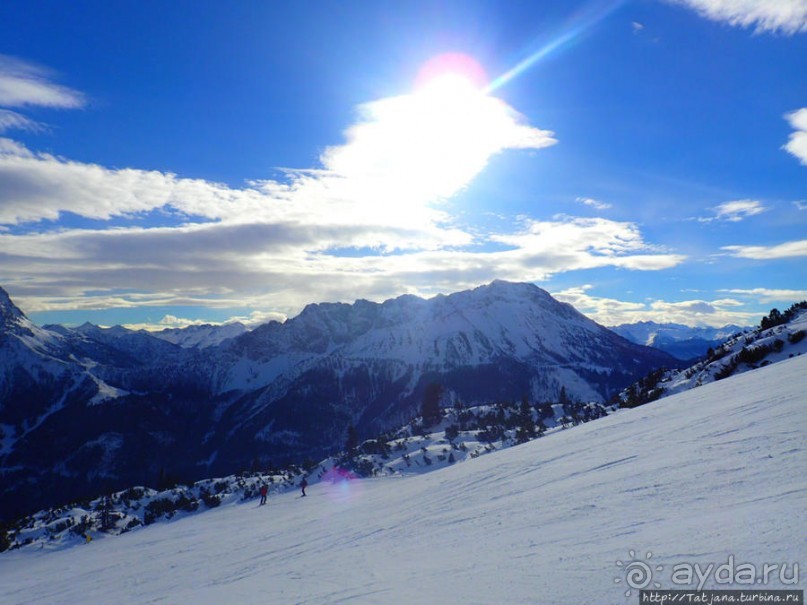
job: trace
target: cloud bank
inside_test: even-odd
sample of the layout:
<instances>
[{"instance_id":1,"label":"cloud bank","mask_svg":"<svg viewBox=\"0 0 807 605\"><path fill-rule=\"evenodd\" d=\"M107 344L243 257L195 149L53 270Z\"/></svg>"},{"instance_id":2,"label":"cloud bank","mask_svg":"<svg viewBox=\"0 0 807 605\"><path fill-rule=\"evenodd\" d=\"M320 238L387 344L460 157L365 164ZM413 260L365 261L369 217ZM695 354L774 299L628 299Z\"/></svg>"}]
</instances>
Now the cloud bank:
<instances>
[{"instance_id":1,"label":"cloud bank","mask_svg":"<svg viewBox=\"0 0 807 605\"><path fill-rule=\"evenodd\" d=\"M533 127L505 102L481 93L447 103L415 93L381 100L359 107L356 122L345 130L345 143L325 149L315 169L286 171L284 180L255 180L238 187L156 171L113 169L30 150L12 139L0 139L0 283L11 287L27 312L63 309L190 305L225 308L244 307L290 315L312 300L382 299L408 292L427 296L468 287L497 278L525 281L543 280L560 272L605 267L651 271L676 266L685 258L645 242L636 223L563 216L547 222L523 218L510 231L500 232L459 224L444 202L469 185L494 155L510 150L538 150L555 144L553 133ZM56 88L52 103L80 103L81 96ZM89 223L84 228L64 228L59 221L68 213ZM45 93L26 97L44 104Z\"/></svg>"},{"instance_id":2,"label":"cloud bank","mask_svg":"<svg viewBox=\"0 0 807 605\"><path fill-rule=\"evenodd\" d=\"M652 300L642 303L623 301L611 298L594 296L588 293L594 286L586 285L552 293L557 299L571 304L576 308L599 323L610 326L647 321L659 323L675 323L693 327L708 326L718 327L729 324L748 325L755 324L759 319L759 313L744 312L740 310L744 303L732 298L709 300L696 299L673 302L661 300Z\"/></svg>"}]
</instances>

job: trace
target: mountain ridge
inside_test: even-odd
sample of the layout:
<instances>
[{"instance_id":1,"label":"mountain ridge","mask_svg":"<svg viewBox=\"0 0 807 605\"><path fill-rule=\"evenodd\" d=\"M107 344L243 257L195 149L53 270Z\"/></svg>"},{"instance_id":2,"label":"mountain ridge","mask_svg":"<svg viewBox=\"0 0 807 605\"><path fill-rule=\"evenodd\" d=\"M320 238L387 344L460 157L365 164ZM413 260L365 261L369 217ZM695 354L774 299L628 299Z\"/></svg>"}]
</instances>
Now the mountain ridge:
<instances>
[{"instance_id":1,"label":"mountain ridge","mask_svg":"<svg viewBox=\"0 0 807 605\"><path fill-rule=\"evenodd\" d=\"M231 472L257 464L283 463L321 457L342 444L349 424L364 436L405 423L418 412L426 386L435 381L444 385L443 405L512 400L557 401L562 394L575 400L604 402L649 370L678 363L662 352L628 342L534 285L499 281L470 290L426 300L407 295L382 302L314 303L284 323L272 322L206 347L184 347L144 332L86 325L73 329L38 328L23 317L14 321L35 331L24 336L5 329L0 354L0 444L0 470L6 480L0 494L5 505L0 516L23 514L13 503L41 507L51 496L41 490L43 484L80 498L92 491L110 491L115 485L151 484L164 469L188 479Z\"/></svg>"}]
</instances>

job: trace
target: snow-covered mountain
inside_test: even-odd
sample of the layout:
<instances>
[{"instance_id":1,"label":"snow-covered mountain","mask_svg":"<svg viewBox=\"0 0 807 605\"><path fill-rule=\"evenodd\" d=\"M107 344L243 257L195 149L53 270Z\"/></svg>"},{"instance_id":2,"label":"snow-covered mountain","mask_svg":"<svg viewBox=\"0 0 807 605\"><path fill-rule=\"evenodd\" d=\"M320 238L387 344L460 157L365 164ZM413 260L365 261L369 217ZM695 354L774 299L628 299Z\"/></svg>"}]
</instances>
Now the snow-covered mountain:
<instances>
[{"instance_id":1,"label":"snow-covered mountain","mask_svg":"<svg viewBox=\"0 0 807 605\"><path fill-rule=\"evenodd\" d=\"M283 323L272 322L209 347L183 347L146 332L93 326L36 328L6 296L2 301L4 324L0 339L0 427L2 431L0 518L11 517L72 498L90 496L135 484L153 485L162 472L190 480L260 465L320 458L344 443L346 428L352 423L362 437L404 423L417 413L427 384L437 382L443 386L443 404L506 401L559 401L562 391L568 399L603 402L651 369L674 366L677 361L662 352L628 342L532 285L496 282L483 287L426 300L408 295L381 303L311 304L298 316Z\"/></svg>"},{"instance_id":2,"label":"snow-covered mountain","mask_svg":"<svg viewBox=\"0 0 807 605\"><path fill-rule=\"evenodd\" d=\"M676 393L684 391L777 362L807 353L807 301L793 305L783 313L775 309L763 319L759 327L738 333L714 348L709 349L704 359L687 368L679 369L659 369L652 372L619 394L623 406L634 407Z\"/></svg>"},{"instance_id":3,"label":"snow-covered mountain","mask_svg":"<svg viewBox=\"0 0 807 605\"><path fill-rule=\"evenodd\" d=\"M611 327L614 332L635 343L660 349L681 360L691 360L705 356L708 349L718 346L734 335L745 330L739 326L729 325L720 328L708 327L692 327L680 324L670 323L661 324L649 321L644 321L630 324L623 324Z\"/></svg>"},{"instance_id":4,"label":"snow-covered mountain","mask_svg":"<svg viewBox=\"0 0 807 605\"><path fill-rule=\"evenodd\" d=\"M185 348L206 348L220 344L225 340L239 336L248 331L247 327L238 321L221 325L202 324L198 325L191 325L184 328L172 328L151 332L151 335Z\"/></svg>"},{"instance_id":5,"label":"snow-covered mountain","mask_svg":"<svg viewBox=\"0 0 807 605\"><path fill-rule=\"evenodd\" d=\"M804 537L807 533L807 479L799 471L807 466L807 450L802 427L807 426L807 356L801 356L680 394L638 409L628 410L506 450L444 466L434 472L349 481L341 474L310 486L304 499L297 490L271 494L267 506L258 506L256 498L224 498L215 509L195 514L179 510L172 522L135 528L119 538L96 532L90 544L79 540L37 544L0 555L0 583L4 603L169 603L203 605L210 603L471 603L612 604L637 603L639 588L688 590L702 600L700 589L803 589ZM150 502L156 494L139 494Z\"/></svg>"}]
</instances>

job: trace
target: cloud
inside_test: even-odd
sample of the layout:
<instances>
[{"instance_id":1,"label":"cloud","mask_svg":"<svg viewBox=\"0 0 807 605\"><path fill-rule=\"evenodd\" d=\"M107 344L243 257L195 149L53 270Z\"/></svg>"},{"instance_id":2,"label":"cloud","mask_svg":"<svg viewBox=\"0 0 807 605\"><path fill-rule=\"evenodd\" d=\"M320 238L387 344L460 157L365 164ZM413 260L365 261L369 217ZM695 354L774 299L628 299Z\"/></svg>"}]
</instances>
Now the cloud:
<instances>
[{"instance_id":1,"label":"cloud","mask_svg":"<svg viewBox=\"0 0 807 605\"><path fill-rule=\"evenodd\" d=\"M349 256L328 247L337 243L347 246L387 236L395 237L394 226L387 227L387 234L370 232L366 227L352 230L322 226L218 223L167 228L119 228L111 230L68 230L20 235L0 232L0 272L5 283L18 285L21 303L29 311L81 308L188 305L269 309L291 316L312 300L352 300L361 297L378 300L408 292L427 296L472 286L498 278L527 281L541 280L557 273L608 266L632 270L658 270L678 265L685 257L660 251L644 242L636 224L569 217L555 221L526 221L516 233L490 233L471 250L452 246L395 253L353 250ZM106 295L103 293L134 289L143 293Z\"/></svg>"},{"instance_id":2,"label":"cloud","mask_svg":"<svg viewBox=\"0 0 807 605\"><path fill-rule=\"evenodd\" d=\"M715 21L719 21L744 28L753 27L756 33L769 32L787 34L793 34L807 31L807 0L667 0L670 2L686 6L696 11L702 16Z\"/></svg>"},{"instance_id":3,"label":"cloud","mask_svg":"<svg viewBox=\"0 0 807 605\"><path fill-rule=\"evenodd\" d=\"M780 289L760 288L755 288L751 289L730 289L720 290L723 292L751 297L762 303L781 302L793 302L807 299L807 290Z\"/></svg>"},{"instance_id":4,"label":"cloud","mask_svg":"<svg viewBox=\"0 0 807 605\"><path fill-rule=\"evenodd\" d=\"M807 210L807 201L802 200L800 201L793 201L793 203L799 211Z\"/></svg>"},{"instance_id":5,"label":"cloud","mask_svg":"<svg viewBox=\"0 0 807 605\"><path fill-rule=\"evenodd\" d=\"M52 82L52 72L40 66L12 57L0 54L0 134L10 130L19 130L31 132L40 132L48 129L45 125L29 118L22 114L7 108L31 107L35 106L66 109L83 107L86 102L84 95L79 92ZM5 154L14 154L22 157L30 154L22 146L6 139L0 138L0 157ZM0 208L4 204L0 198ZM0 217L0 223L5 222Z\"/></svg>"},{"instance_id":6,"label":"cloud","mask_svg":"<svg viewBox=\"0 0 807 605\"><path fill-rule=\"evenodd\" d=\"M796 257L807 256L807 240L798 240L771 246L749 246L737 245L725 246L720 249L729 251L732 255L737 257L758 260L770 260Z\"/></svg>"},{"instance_id":7,"label":"cloud","mask_svg":"<svg viewBox=\"0 0 807 605\"><path fill-rule=\"evenodd\" d=\"M450 197L462 189L484 168L491 157L506 149L539 149L556 143L551 132L537 129L525 124L523 117L501 100L483 93L470 91L460 94L443 96L426 89L423 93L408 94L368 103L359 108L359 121L346 130L347 144L326 149L320 160L330 174L361 184L375 193L382 189L396 198L434 201Z\"/></svg>"},{"instance_id":8,"label":"cloud","mask_svg":"<svg viewBox=\"0 0 807 605\"><path fill-rule=\"evenodd\" d=\"M44 129L42 125L16 112L10 110L0 109L0 133L14 129L34 132L38 132Z\"/></svg>"},{"instance_id":9,"label":"cloud","mask_svg":"<svg viewBox=\"0 0 807 605\"><path fill-rule=\"evenodd\" d=\"M634 20L631 24L632 30L634 34L638 34L640 32L645 29L645 27L642 23L635 21Z\"/></svg>"},{"instance_id":10,"label":"cloud","mask_svg":"<svg viewBox=\"0 0 807 605\"><path fill-rule=\"evenodd\" d=\"M0 106L7 107L14 107L37 106L55 108L80 108L86 104L86 98L82 93L52 81L53 73L48 69L20 59L5 55L0 55Z\"/></svg>"},{"instance_id":11,"label":"cloud","mask_svg":"<svg viewBox=\"0 0 807 605\"><path fill-rule=\"evenodd\" d=\"M17 144L12 146L0 146L0 224L15 224L58 219L61 213L68 212L88 218L103 220L168 207L187 215L196 215L211 219L221 219L236 201L240 201L244 210L249 211L251 202L262 196L254 190L234 191L222 185L201 180L180 178L170 173L132 169L109 169L98 165L75 162L47 154L32 152Z\"/></svg>"},{"instance_id":12,"label":"cloud","mask_svg":"<svg viewBox=\"0 0 807 605\"><path fill-rule=\"evenodd\" d=\"M729 222L739 222L748 217L757 215L766 211L767 209L761 202L753 200L737 200L723 203L710 209L714 212L714 216L708 217L701 217L697 219L700 222L724 221Z\"/></svg>"},{"instance_id":13,"label":"cloud","mask_svg":"<svg viewBox=\"0 0 807 605\"><path fill-rule=\"evenodd\" d=\"M551 293L559 300L570 303L576 308L602 325L611 326L642 321L650 321L658 323L675 323L695 327L708 325L718 327L730 324L750 325L758 321L759 313L742 311L743 303L732 299L675 301L653 300L643 303L629 302L611 298L593 296L587 292L593 288L590 284Z\"/></svg>"},{"instance_id":14,"label":"cloud","mask_svg":"<svg viewBox=\"0 0 807 605\"><path fill-rule=\"evenodd\" d=\"M253 180L240 187L133 168L113 169L29 150L15 141L0 138L0 226L0 278L27 311L178 305L220 308L251 308L272 318L292 315L312 300L380 300L406 292L426 296L470 287L498 278L532 282L562 272L603 267L651 271L677 266L685 258L645 242L636 224L596 218L559 217L547 222L522 218L513 231L459 225L443 202L469 185L494 155L510 150L545 148L555 143L552 133L533 127L503 101L484 95L471 96L466 103L444 105L412 94L362 105L355 124L346 129L344 144L325 149L315 169L286 171L284 180ZM57 222L66 212L97 222L90 228L65 228ZM115 217L115 228L104 224Z\"/></svg>"},{"instance_id":15,"label":"cloud","mask_svg":"<svg viewBox=\"0 0 807 605\"><path fill-rule=\"evenodd\" d=\"M577 197L576 201L583 204L598 210L603 210L612 208L612 204L605 202L600 201L592 198L584 197Z\"/></svg>"},{"instance_id":16,"label":"cloud","mask_svg":"<svg viewBox=\"0 0 807 605\"><path fill-rule=\"evenodd\" d=\"M807 108L803 108L785 115L785 118L795 130L790 136L787 144L783 148L797 158L802 164L807 166Z\"/></svg>"}]
</instances>

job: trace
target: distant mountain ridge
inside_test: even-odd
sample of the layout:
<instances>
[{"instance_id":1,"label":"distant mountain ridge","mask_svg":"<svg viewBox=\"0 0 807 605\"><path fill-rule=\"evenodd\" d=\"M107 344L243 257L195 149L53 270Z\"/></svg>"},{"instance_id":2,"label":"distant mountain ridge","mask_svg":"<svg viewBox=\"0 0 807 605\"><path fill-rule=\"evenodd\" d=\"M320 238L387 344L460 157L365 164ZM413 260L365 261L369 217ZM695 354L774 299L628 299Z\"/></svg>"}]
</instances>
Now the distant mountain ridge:
<instances>
[{"instance_id":1,"label":"distant mountain ridge","mask_svg":"<svg viewBox=\"0 0 807 605\"><path fill-rule=\"evenodd\" d=\"M399 425L417 414L426 385L436 381L444 386L444 402L483 403L506 400L557 401L562 392L572 400L603 402L652 368L676 366L676 360L662 352L627 341L533 285L498 281L471 290L426 300L406 295L380 303L369 302L312 304L286 323L270 322L248 332L203 347L168 341L150 333L85 325L75 328L34 326L2 292L3 330L0 337L0 471L4 479L0 488L0 517L16 516L53 503L134 484L151 485L163 471L189 479L233 472L241 468L322 457L343 444L347 426L353 424L362 436Z\"/></svg>"},{"instance_id":2,"label":"distant mountain ridge","mask_svg":"<svg viewBox=\"0 0 807 605\"><path fill-rule=\"evenodd\" d=\"M718 328L706 326L702 327L694 327L673 323L658 323L650 321L643 321L638 323L624 324L610 327L611 330L633 342L660 349L681 360L690 360L705 356L708 349L719 345L734 335L744 331L742 327L735 325L728 325Z\"/></svg>"},{"instance_id":3,"label":"distant mountain ridge","mask_svg":"<svg viewBox=\"0 0 807 605\"><path fill-rule=\"evenodd\" d=\"M620 393L619 398L623 407L634 407L713 382L807 353L807 302L801 302L793 305L783 313L774 308L768 316L762 319L759 327L739 332L717 346L707 350L705 357L688 368L670 369L658 368Z\"/></svg>"},{"instance_id":4,"label":"distant mountain ridge","mask_svg":"<svg viewBox=\"0 0 807 605\"><path fill-rule=\"evenodd\" d=\"M249 330L243 323L235 322L218 325L205 324L193 325L182 328L169 328L158 331L150 332L151 335L185 348L205 348L221 344L225 340L239 336Z\"/></svg>"}]
</instances>

